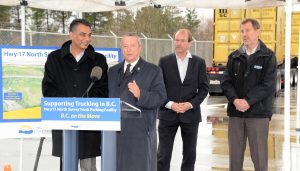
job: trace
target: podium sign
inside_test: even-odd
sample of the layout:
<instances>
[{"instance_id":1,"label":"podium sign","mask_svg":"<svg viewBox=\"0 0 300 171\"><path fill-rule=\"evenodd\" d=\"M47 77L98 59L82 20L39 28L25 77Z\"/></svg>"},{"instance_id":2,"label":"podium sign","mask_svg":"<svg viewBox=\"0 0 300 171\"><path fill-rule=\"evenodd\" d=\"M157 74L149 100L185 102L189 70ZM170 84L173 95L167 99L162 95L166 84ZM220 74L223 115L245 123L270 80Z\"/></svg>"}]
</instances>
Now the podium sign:
<instances>
[{"instance_id":1,"label":"podium sign","mask_svg":"<svg viewBox=\"0 0 300 171\"><path fill-rule=\"evenodd\" d=\"M41 101L42 123L42 127L45 129L51 129L74 130L99 130L120 131L120 98L42 98Z\"/></svg>"}]
</instances>

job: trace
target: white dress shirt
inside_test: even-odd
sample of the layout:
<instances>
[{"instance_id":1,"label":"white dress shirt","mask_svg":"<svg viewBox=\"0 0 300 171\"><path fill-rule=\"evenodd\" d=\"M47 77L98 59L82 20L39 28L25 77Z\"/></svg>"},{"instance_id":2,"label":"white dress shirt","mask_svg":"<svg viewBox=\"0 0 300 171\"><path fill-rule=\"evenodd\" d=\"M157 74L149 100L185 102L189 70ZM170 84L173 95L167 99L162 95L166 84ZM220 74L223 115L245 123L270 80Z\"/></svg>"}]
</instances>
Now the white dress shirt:
<instances>
[{"instance_id":1,"label":"white dress shirt","mask_svg":"<svg viewBox=\"0 0 300 171\"><path fill-rule=\"evenodd\" d=\"M130 73L134 67L137 63L139 59L139 57L137 60L129 64L131 65L130 68ZM129 63L126 61L124 63L124 71L123 72L125 73L126 68Z\"/></svg>"},{"instance_id":2,"label":"white dress shirt","mask_svg":"<svg viewBox=\"0 0 300 171\"><path fill-rule=\"evenodd\" d=\"M182 60L176 55L177 64L178 68L181 81L183 84L183 82L185 78L188 66L189 60L191 57L192 59L192 56L190 52L188 50L188 52L185 58ZM175 101L169 101L165 106L166 108L171 109L171 107L174 102Z\"/></svg>"}]
</instances>

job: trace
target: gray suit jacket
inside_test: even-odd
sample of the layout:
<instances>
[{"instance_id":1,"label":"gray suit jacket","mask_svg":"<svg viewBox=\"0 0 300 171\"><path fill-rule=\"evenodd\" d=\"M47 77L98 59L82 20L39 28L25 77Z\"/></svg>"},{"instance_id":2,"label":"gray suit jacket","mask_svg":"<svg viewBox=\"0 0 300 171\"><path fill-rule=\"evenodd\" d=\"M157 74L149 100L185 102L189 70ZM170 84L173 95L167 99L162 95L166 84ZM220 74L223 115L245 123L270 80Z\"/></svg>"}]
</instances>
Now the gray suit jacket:
<instances>
[{"instance_id":1,"label":"gray suit jacket","mask_svg":"<svg viewBox=\"0 0 300 171\"><path fill-rule=\"evenodd\" d=\"M127 115L128 116L132 115L134 117L128 118L121 118L121 131L117 135L117 171L155 171L156 169L157 142L156 125L157 109L163 104L166 99L166 93L162 74L160 68L147 62L146 62L141 57L129 76L124 77L124 62L116 65L110 68L108 76L109 78L109 97L114 98L119 98L141 109L141 117L135 117L138 116L135 112L128 113L122 112L121 116ZM141 91L140 99L136 99L128 89L128 82L135 80Z\"/></svg>"}]
</instances>

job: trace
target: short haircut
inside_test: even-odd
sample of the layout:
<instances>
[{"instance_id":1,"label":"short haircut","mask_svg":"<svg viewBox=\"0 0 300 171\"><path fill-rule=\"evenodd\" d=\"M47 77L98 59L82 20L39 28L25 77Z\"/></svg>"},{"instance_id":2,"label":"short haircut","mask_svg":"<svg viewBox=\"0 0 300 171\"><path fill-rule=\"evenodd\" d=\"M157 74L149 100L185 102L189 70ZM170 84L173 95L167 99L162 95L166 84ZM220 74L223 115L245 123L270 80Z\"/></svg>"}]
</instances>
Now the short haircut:
<instances>
[{"instance_id":1,"label":"short haircut","mask_svg":"<svg viewBox=\"0 0 300 171\"><path fill-rule=\"evenodd\" d=\"M260 29L260 25L258 21L256 19L252 18L244 18L246 19L242 20L241 25L243 25L249 22L250 22L255 30L256 30Z\"/></svg>"},{"instance_id":2,"label":"short haircut","mask_svg":"<svg viewBox=\"0 0 300 171\"><path fill-rule=\"evenodd\" d=\"M141 40L137 33L135 33L129 32L131 33L127 33L123 34L122 38L126 36L132 37L136 37L138 41L138 43L141 47L142 43ZM122 42L121 40L121 44L122 46Z\"/></svg>"},{"instance_id":3,"label":"short haircut","mask_svg":"<svg viewBox=\"0 0 300 171\"><path fill-rule=\"evenodd\" d=\"M182 33L181 32L188 34L188 42L190 42L194 39L192 39L192 35L190 31L191 30L185 29L180 29L176 31L173 36L175 39L175 35L178 33Z\"/></svg>"},{"instance_id":4,"label":"short haircut","mask_svg":"<svg viewBox=\"0 0 300 171\"><path fill-rule=\"evenodd\" d=\"M81 24L89 27L90 29L91 27L91 25L87 20L83 19L74 19L71 23L69 28L69 32L73 32L78 25Z\"/></svg>"}]
</instances>

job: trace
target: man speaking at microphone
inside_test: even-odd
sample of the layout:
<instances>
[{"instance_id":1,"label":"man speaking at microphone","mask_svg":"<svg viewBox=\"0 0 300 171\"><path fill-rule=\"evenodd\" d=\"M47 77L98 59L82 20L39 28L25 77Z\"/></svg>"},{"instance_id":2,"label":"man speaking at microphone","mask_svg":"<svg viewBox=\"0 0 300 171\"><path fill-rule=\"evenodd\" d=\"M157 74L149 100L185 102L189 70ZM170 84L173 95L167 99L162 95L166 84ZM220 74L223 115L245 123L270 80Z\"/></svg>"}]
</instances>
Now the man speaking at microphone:
<instances>
[{"instance_id":1,"label":"man speaking at microphone","mask_svg":"<svg viewBox=\"0 0 300 171\"><path fill-rule=\"evenodd\" d=\"M108 84L107 71L108 67L105 56L96 52L90 44L91 40L91 27L90 23L83 19L74 19L70 25L69 32L70 40L64 43L61 48L49 54L45 66L44 77L42 83L42 91L44 97L108 97ZM79 131L79 155L81 171L96 171L96 156L100 156L101 152L100 146L101 142L101 136L99 131ZM52 140L53 144L52 153L55 156L62 158L62 130L52 130ZM60 169L62 170L62 159L61 161Z\"/></svg>"},{"instance_id":2,"label":"man speaking at microphone","mask_svg":"<svg viewBox=\"0 0 300 171\"><path fill-rule=\"evenodd\" d=\"M126 112L123 110L121 114L121 131L117 133L117 171L156 171L157 146L156 123L157 109L163 104L166 99L166 92L161 71L159 67L145 61L140 56L142 45L140 39L136 34L127 34L122 37L121 44L123 62L110 68L109 73L109 96L113 98L118 98L140 109L142 111L137 115L138 112Z\"/></svg>"}]
</instances>

